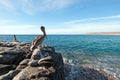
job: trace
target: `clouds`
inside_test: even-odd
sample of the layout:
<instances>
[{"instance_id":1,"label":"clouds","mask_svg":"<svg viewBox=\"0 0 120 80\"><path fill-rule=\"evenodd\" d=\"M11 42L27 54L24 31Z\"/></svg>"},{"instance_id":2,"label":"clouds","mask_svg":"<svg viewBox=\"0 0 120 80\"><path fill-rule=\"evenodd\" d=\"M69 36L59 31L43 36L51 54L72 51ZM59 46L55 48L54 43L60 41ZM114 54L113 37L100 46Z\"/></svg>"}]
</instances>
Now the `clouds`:
<instances>
[{"instance_id":1,"label":"clouds","mask_svg":"<svg viewBox=\"0 0 120 80\"><path fill-rule=\"evenodd\" d=\"M103 17L91 18L84 19L74 20L66 22L63 22L63 24L74 24L79 23L86 22L90 21L88 22L100 20L113 19L120 19L120 15L115 15L113 16L109 16Z\"/></svg>"},{"instance_id":2,"label":"clouds","mask_svg":"<svg viewBox=\"0 0 120 80\"><path fill-rule=\"evenodd\" d=\"M0 0L0 7L2 7L6 9L14 9L14 6L13 6L11 1L9 0Z\"/></svg>"},{"instance_id":3,"label":"clouds","mask_svg":"<svg viewBox=\"0 0 120 80\"><path fill-rule=\"evenodd\" d=\"M44 26L46 27L46 29L47 34L85 34L91 32L119 32L120 30L120 22L119 22L120 20L116 21L112 20L109 21L105 19L120 19L120 15L114 15L112 16L101 17L95 18L91 18L82 20L76 24L76 22L74 22L67 24L63 24L57 23L59 24L55 23L57 24L48 25ZM40 25L27 25L21 24L23 25L8 25L0 26L0 34L42 34L39 28ZM9 21L10 20L6 20L2 22L7 23L11 22L11 20ZM97 23L94 21L98 20L102 20L100 19L105 20ZM56 28L52 28L53 26L57 26ZM89 23L85 21L91 21L93 22L89 22ZM82 22L86 22L87 23L82 23Z\"/></svg>"},{"instance_id":4,"label":"clouds","mask_svg":"<svg viewBox=\"0 0 120 80\"><path fill-rule=\"evenodd\" d=\"M85 34L91 32L120 32L120 23L112 22L106 23L106 22L102 24L100 23L95 24L91 23L84 24L80 25L79 24L69 25L69 27L64 27L67 25L52 25L46 26L45 25L47 34ZM7 25L9 26L1 26L0 29L0 34L42 34L42 32L40 30L39 25L9 25L11 26ZM48 27L52 27L53 26L57 26L57 28L52 28L52 29Z\"/></svg>"},{"instance_id":5,"label":"clouds","mask_svg":"<svg viewBox=\"0 0 120 80\"><path fill-rule=\"evenodd\" d=\"M0 33L3 34L40 34L39 25L40 27L40 24L46 25L45 26L47 30L47 34L78 34L92 32L101 32L106 31L104 32L113 31L119 31L120 29L120 14L116 15L114 14L119 13L120 10L116 10L116 6L114 3L112 6L109 4L105 5L107 6L101 6L102 3L104 3L104 0L102 0L98 2L97 3L100 7L99 8L95 6L94 5L88 8L89 7L82 7L81 9L81 6L91 5L96 3L94 0L0 0L0 16L1 14L0 21ZM104 16L102 17L96 17L98 16ZM108 8L105 7L108 6L110 7ZM109 3L110 2L106 1L107 2ZM106 9L107 9L109 10L107 11ZM108 16L111 15L113 16ZM89 18L84 18L87 17Z\"/></svg>"},{"instance_id":6,"label":"clouds","mask_svg":"<svg viewBox=\"0 0 120 80\"><path fill-rule=\"evenodd\" d=\"M77 1L75 0L0 0L0 7L1 7L8 10L12 10L13 11L14 10L15 11L19 10L24 12L25 13L30 14L34 14L40 11L47 11L52 10L65 8L69 6L75 2Z\"/></svg>"},{"instance_id":7,"label":"clouds","mask_svg":"<svg viewBox=\"0 0 120 80\"><path fill-rule=\"evenodd\" d=\"M84 34L92 32L120 32L120 23L118 24L111 23L107 24L93 24L89 23L91 24L86 24L78 25L80 24L76 25L72 25L66 28L64 28L52 29L48 30L48 32L46 33L53 34Z\"/></svg>"},{"instance_id":8,"label":"clouds","mask_svg":"<svg viewBox=\"0 0 120 80\"><path fill-rule=\"evenodd\" d=\"M61 33L63 31L63 33L67 33L70 34L68 33L73 34L79 34L83 33L81 34L92 32L120 32L120 15L115 15L111 16L100 17L94 18L89 18L85 19L73 20L67 22L63 22L62 25L67 26L68 26L67 29L63 29L63 30L61 28ZM60 31L59 29L58 32Z\"/></svg>"},{"instance_id":9,"label":"clouds","mask_svg":"<svg viewBox=\"0 0 120 80\"><path fill-rule=\"evenodd\" d=\"M40 34L41 33L38 25L3 25L5 26L1 26L0 29L0 34Z\"/></svg>"}]
</instances>

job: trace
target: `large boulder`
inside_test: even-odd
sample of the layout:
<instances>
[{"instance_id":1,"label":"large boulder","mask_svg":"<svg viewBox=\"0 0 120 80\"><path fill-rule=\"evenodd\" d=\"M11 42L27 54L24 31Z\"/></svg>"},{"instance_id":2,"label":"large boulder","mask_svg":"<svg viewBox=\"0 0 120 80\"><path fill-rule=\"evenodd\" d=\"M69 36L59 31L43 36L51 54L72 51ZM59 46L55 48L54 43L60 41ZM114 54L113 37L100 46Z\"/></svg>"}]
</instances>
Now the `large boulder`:
<instances>
[{"instance_id":1,"label":"large boulder","mask_svg":"<svg viewBox=\"0 0 120 80\"><path fill-rule=\"evenodd\" d=\"M78 66L67 64L64 65L65 69L64 67L66 80L118 80L113 77L102 71L99 71L95 69L88 66Z\"/></svg>"},{"instance_id":2,"label":"large boulder","mask_svg":"<svg viewBox=\"0 0 120 80\"><path fill-rule=\"evenodd\" d=\"M14 76L15 76L21 71L17 70L13 70L9 71L9 72L5 74L0 76L0 80L12 80Z\"/></svg>"},{"instance_id":3,"label":"large boulder","mask_svg":"<svg viewBox=\"0 0 120 80\"><path fill-rule=\"evenodd\" d=\"M9 72L9 70L13 69L13 66L9 65L0 64L0 75L2 75L8 72Z\"/></svg>"},{"instance_id":4,"label":"large boulder","mask_svg":"<svg viewBox=\"0 0 120 80\"><path fill-rule=\"evenodd\" d=\"M19 63L19 61L25 57L27 49L28 50L30 46L31 45L27 43L13 42L9 43L11 42L7 43L9 42L0 42L0 64L15 64Z\"/></svg>"},{"instance_id":5,"label":"large boulder","mask_svg":"<svg viewBox=\"0 0 120 80\"><path fill-rule=\"evenodd\" d=\"M30 47L30 43L18 42L0 42L0 75L2 75L10 71L11 70L16 68L16 67L22 59L24 59L27 54L27 52L28 52Z\"/></svg>"},{"instance_id":6,"label":"large boulder","mask_svg":"<svg viewBox=\"0 0 120 80\"><path fill-rule=\"evenodd\" d=\"M26 59L20 62L19 67L18 67L15 69L22 70L12 79L15 80L32 80L30 79L35 80L65 80L64 73L64 65L62 57L60 53L56 53L53 47L51 47L47 46L47 47L38 48L33 51L33 54L32 54L30 59ZM24 69L23 67L24 64Z\"/></svg>"}]
</instances>

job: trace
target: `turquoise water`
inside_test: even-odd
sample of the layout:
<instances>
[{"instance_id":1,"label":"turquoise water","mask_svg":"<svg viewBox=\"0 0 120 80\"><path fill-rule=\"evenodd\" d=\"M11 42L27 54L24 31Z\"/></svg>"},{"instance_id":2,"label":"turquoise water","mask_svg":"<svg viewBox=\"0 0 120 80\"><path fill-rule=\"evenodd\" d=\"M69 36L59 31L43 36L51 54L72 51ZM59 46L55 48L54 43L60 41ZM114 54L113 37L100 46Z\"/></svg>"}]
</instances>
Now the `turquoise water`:
<instances>
[{"instance_id":1,"label":"turquoise water","mask_svg":"<svg viewBox=\"0 0 120 80\"><path fill-rule=\"evenodd\" d=\"M86 64L87 64L93 67L103 70L108 73L120 79L120 69L119 71L120 65L120 35L48 35L48 39L45 39L44 44L51 45L49 46L54 46L57 52L61 52L63 56L67 58L72 60L72 61L75 65ZM19 41L28 42L32 42L32 40L38 35L18 35L16 36ZM0 40L3 41L12 41L13 36L11 35L0 35Z\"/></svg>"}]
</instances>

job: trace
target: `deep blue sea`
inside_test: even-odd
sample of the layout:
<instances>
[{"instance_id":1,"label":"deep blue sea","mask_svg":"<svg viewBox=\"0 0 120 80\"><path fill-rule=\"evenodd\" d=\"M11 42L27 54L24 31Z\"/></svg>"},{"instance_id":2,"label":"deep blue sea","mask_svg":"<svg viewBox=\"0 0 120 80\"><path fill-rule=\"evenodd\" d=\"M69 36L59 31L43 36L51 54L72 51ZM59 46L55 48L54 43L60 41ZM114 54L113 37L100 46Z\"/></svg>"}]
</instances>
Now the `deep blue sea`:
<instances>
[{"instance_id":1,"label":"deep blue sea","mask_svg":"<svg viewBox=\"0 0 120 80\"><path fill-rule=\"evenodd\" d=\"M48 39L45 39L44 44L46 44L55 47L56 51L62 53L63 56L73 61L71 62L76 65L82 65L86 64L96 68L104 71L120 79L120 35L48 35ZM32 42L32 40L38 35L16 35L17 39L18 40L22 42ZM8 42L12 41L13 37L13 35L0 35L0 41L8 41Z\"/></svg>"}]
</instances>

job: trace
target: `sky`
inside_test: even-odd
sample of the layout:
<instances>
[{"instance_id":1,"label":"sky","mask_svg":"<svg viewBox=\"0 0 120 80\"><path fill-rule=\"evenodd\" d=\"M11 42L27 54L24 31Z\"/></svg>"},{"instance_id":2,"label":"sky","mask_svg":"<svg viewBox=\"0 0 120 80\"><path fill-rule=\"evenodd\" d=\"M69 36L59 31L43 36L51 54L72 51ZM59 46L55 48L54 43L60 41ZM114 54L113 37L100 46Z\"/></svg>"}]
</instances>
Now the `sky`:
<instances>
[{"instance_id":1,"label":"sky","mask_svg":"<svg viewBox=\"0 0 120 80\"><path fill-rule=\"evenodd\" d=\"M42 34L40 30L40 25L45 26L47 35L48 34L85 34L91 32L120 32L120 0L0 0L0 34Z\"/></svg>"}]
</instances>

